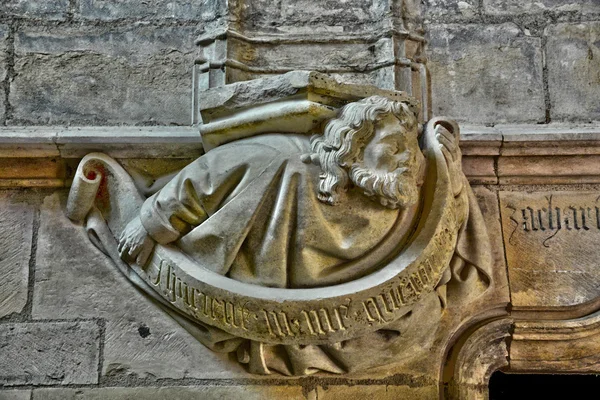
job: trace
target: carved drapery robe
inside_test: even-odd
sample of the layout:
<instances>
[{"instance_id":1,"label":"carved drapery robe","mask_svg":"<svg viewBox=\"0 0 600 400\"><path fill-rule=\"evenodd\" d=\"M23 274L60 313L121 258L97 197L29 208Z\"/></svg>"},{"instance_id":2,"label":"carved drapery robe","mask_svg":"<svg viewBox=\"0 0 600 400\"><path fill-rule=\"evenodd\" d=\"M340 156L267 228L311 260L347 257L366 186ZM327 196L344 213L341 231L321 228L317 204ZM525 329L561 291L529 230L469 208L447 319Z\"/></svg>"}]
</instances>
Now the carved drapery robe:
<instances>
[{"instance_id":1,"label":"carved drapery robe","mask_svg":"<svg viewBox=\"0 0 600 400\"><path fill-rule=\"evenodd\" d=\"M381 265L381 256L374 250L384 242L400 246L408 234L407 229L417 204L412 209L400 211L386 208L365 196L357 189L350 190L342 206L330 206L317 199L320 170L318 166L301 162L301 155L310 152L308 137L297 135L263 135L231 143L212 150L189 165L164 187L145 202L140 212L142 223L150 235L160 244L175 243L185 254L216 272L236 280L263 286L287 288L300 288L328 286L352 280L368 274Z\"/></svg>"}]
</instances>

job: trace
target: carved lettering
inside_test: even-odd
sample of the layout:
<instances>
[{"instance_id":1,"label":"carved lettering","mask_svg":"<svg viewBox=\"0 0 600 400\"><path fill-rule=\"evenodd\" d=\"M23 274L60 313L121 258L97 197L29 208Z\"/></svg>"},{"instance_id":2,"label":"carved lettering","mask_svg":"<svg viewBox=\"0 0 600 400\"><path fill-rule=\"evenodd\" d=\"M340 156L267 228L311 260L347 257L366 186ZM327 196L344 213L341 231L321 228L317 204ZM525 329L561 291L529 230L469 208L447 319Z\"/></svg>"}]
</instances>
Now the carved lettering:
<instances>
[{"instance_id":1,"label":"carved lettering","mask_svg":"<svg viewBox=\"0 0 600 400\"><path fill-rule=\"evenodd\" d=\"M548 201L548 207L534 208L528 206L520 210L521 219L520 224L524 232L535 232L539 231L544 232L555 233L562 230L573 231L589 231L592 229L600 230L600 207L596 206L589 206L585 205L581 206L570 205L564 208L552 207L551 197Z\"/></svg>"}]
</instances>

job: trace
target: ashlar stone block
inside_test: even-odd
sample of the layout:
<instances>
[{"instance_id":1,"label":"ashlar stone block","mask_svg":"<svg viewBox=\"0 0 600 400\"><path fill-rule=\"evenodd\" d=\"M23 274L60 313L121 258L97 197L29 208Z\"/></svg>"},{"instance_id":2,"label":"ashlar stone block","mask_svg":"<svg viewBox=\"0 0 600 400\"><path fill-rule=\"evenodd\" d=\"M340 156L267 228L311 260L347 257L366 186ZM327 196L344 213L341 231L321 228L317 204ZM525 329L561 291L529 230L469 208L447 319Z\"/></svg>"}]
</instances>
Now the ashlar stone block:
<instances>
[{"instance_id":1,"label":"ashlar stone block","mask_svg":"<svg viewBox=\"0 0 600 400\"><path fill-rule=\"evenodd\" d=\"M572 12L595 13L600 12L600 3L596 0L505 0L483 0L483 8L485 13L493 15L528 14L541 13L549 11L558 12Z\"/></svg>"},{"instance_id":2,"label":"ashlar stone block","mask_svg":"<svg viewBox=\"0 0 600 400\"><path fill-rule=\"evenodd\" d=\"M41 1L19 0L4 0L1 4L0 14L7 14L10 16L14 16L30 18L40 18L58 20L64 20L67 15L69 4L69 0L47 0Z\"/></svg>"},{"instance_id":3,"label":"ashlar stone block","mask_svg":"<svg viewBox=\"0 0 600 400\"><path fill-rule=\"evenodd\" d=\"M230 10L238 19L240 27L244 32L272 32L296 34L308 34L316 32L336 32L341 33L359 32L371 29L373 24L380 25L390 10L390 3L382 0L351 0L342 2L338 1L284 0L277 2L266 0L256 0L250 1L238 0L230 3Z\"/></svg>"},{"instance_id":4,"label":"ashlar stone block","mask_svg":"<svg viewBox=\"0 0 600 400\"><path fill-rule=\"evenodd\" d=\"M515 122L532 123L545 121L545 105L543 92L541 39L527 36L512 22L499 25L455 24L430 26L429 65L432 77L434 115L443 115L471 123L490 123Z\"/></svg>"},{"instance_id":5,"label":"ashlar stone block","mask_svg":"<svg viewBox=\"0 0 600 400\"><path fill-rule=\"evenodd\" d=\"M471 18L475 17L477 12L478 2L474 0L426 0L425 15L427 21L433 23L454 20L460 18Z\"/></svg>"},{"instance_id":6,"label":"ashlar stone block","mask_svg":"<svg viewBox=\"0 0 600 400\"><path fill-rule=\"evenodd\" d=\"M97 383L98 377L99 346L100 328L96 321L70 322L12 323L0 324L0 348L2 352L0 359L0 385L10 386L19 385L91 384Z\"/></svg>"},{"instance_id":7,"label":"ashlar stone block","mask_svg":"<svg viewBox=\"0 0 600 400\"><path fill-rule=\"evenodd\" d=\"M226 2L222 0L211 0L199 2L188 0L180 0L176 1L160 0L145 1L141 2L137 0L82 0L79 5L79 11L82 17L88 19L109 21L126 18L141 19L167 19L190 20L208 20L213 19L223 14Z\"/></svg>"},{"instance_id":8,"label":"ashlar stone block","mask_svg":"<svg viewBox=\"0 0 600 400\"><path fill-rule=\"evenodd\" d=\"M44 124L143 124L188 125L191 119L191 70L194 58L194 27L156 27L139 25L125 27L121 29L84 27L80 29L58 28L33 28L20 31L15 38L15 68L16 76L11 86L10 100L13 107L13 118L9 123Z\"/></svg>"},{"instance_id":9,"label":"ashlar stone block","mask_svg":"<svg viewBox=\"0 0 600 400\"><path fill-rule=\"evenodd\" d=\"M30 400L31 398L31 390L16 390L10 389L12 390L0 390L0 400Z\"/></svg>"},{"instance_id":10,"label":"ashlar stone block","mask_svg":"<svg viewBox=\"0 0 600 400\"><path fill-rule=\"evenodd\" d=\"M600 219L599 194L595 192L567 191L554 191L526 193L505 191L500 193L500 205L502 216L504 242L510 280L512 304L515 310L556 310L561 307L575 309L597 298L600 281L597 265L597 243L600 236Z\"/></svg>"},{"instance_id":11,"label":"ashlar stone block","mask_svg":"<svg viewBox=\"0 0 600 400\"><path fill-rule=\"evenodd\" d=\"M26 305L28 289L29 263L32 242L34 211L33 207L26 204L11 204L6 198L0 198L0 274L1 278L0 283L0 318L15 313L20 313Z\"/></svg>"},{"instance_id":12,"label":"ashlar stone block","mask_svg":"<svg viewBox=\"0 0 600 400\"><path fill-rule=\"evenodd\" d=\"M600 22L587 22L578 24L557 24L546 29L547 45L546 54L550 95L551 99L551 116L553 121L560 120L587 121L600 119L600 108L597 103L600 96Z\"/></svg>"}]
</instances>

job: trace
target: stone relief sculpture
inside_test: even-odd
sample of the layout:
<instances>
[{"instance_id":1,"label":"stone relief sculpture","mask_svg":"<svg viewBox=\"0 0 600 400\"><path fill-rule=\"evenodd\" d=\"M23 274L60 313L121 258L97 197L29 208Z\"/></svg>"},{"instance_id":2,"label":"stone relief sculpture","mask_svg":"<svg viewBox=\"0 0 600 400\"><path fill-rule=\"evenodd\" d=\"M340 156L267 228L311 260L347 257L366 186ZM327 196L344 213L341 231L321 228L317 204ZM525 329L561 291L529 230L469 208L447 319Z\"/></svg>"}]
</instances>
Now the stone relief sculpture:
<instances>
[{"instance_id":1,"label":"stone relief sculpture","mask_svg":"<svg viewBox=\"0 0 600 400\"><path fill-rule=\"evenodd\" d=\"M257 374L305 375L317 372L344 373L399 361L414 348L429 346L447 306L464 304L485 291L490 283L491 254L483 219L462 170L458 126L452 121L436 118L423 127L418 120L418 104L401 93L334 83L362 96L337 95L327 92L341 107L324 106L328 118L320 117L315 129L281 123L282 132L277 131L277 110L285 109L281 102L245 107L239 113L250 113L257 123L232 123L241 135L213 148L183 169L148 199L143 196L118 162L103 154L90 154L81 161L69 197L68 216L75 221L84 221L92 241L115 262L124 274L203 344L216 352L235 352L238 361Z\"/></svg>"}]
</instances>

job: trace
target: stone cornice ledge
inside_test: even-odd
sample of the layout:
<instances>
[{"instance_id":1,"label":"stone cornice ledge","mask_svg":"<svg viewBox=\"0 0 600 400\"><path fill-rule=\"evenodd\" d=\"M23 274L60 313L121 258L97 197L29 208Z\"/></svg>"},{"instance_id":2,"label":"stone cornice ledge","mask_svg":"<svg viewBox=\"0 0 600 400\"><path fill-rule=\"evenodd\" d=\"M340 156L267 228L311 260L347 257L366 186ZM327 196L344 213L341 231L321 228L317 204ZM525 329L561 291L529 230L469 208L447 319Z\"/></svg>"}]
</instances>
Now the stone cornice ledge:
<instances>
[{"instance_id":1,"label":"stone cornice ledge","mask_svg":"<svg viewBox=\"0 0 600 400\"><path fill-rule=\"evenodd\" d=\"M0 158L46 158L50 157L71 158L81 158L87 154L95 151L104 152L116 158L194 158L202 154L202 146L198 129L194 127L171 127L167 126L133 127L114 126L97 127L14 127L0 127Z\"/></svg>"},{"instance_id":2,"label":"stone cornice ledge","mask_svg":"<svg viewBox=\"0 0 600 400\"><path fill-rule=\"evenodd\" d=\"M486 127L463 125L461 146L465 173L472 183L501 184L559 184L600 183L600 122L586 124L512 125L497 125L493 127Z\"/></svg>"},{"instance_id":3,"label":"stone cornice ledge","mask_svg":"<svg viewBox=\"0 0 600 400\"><path fill-rule=\"evenodd\" d=\"M69 186L70 167L86 154L92 152L103 152L120 159L194 159L203 152L198 130L194 127L168 127L164 126L136 127L16 127L0 127L0 187ZM488 127L462 124L461 145L465 173L471 182L477 184L559 184L600 183L600 122L588 124L510 125L499 125Z\"/></svg>"}]
</instances>

